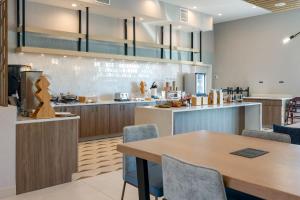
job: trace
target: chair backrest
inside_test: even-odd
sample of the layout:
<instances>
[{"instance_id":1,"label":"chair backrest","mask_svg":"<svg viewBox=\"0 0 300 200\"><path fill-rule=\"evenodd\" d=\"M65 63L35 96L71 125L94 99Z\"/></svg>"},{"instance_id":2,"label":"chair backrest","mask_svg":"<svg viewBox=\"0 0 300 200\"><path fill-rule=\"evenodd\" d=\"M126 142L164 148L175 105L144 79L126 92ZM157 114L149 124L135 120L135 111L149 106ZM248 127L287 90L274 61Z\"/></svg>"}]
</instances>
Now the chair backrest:
<instances>
[{"instance_id":1,"label":"chair backrest","mask_svg":"<svg viewBox=\"0 0 300 200\"><path fill-rule=\"evenodd\" d=\"M123 135L123 143L125 143L143 140L155 138L159 137L159 134L157 126L153 124L148 124L150 125L145 125L129 126L124 128ZM124 154L123 159L123 177L125 178L126 173L136 171L136 158L132 156L125 156Z\"/></svg>"},{"instance_id":2,"label":"chair backrest","mask_svg":"<svg viewBox=\"0 0 300 200\"><path fill-rule=\"evenodd\" d=\"M262 139L275 141L280 142L287 143L291 143L291 137L287 134L278 133L272 132L263 131L251 130L244 130L242 133L243 136L252 137Z\"/></svg>"},{"instance_id":3,"label":"chair backrest","mask_svg":"<svg viewBox=\"0 0 300 200\"><path fill-rule=\"evenodd\" d=\"M291 143L293 144L300 145L300 128L296 128L297 126L298 125L293 125L294 127L287 126L283 126L274 124L273 127L274 132L283 134L288 135L291 139Z\"/></svg>"},{"instance_id":4,"label":"chair backrest","mask_svg":"<svg viewBox=\"0 0 300 200\"><path fill-rule=\"evenodd\" d=\"M225 189L222 176L218 171L212 169L196 166L166 155L162 156L163 179L164 195L167 200L180 200L187 199L191 200L193 199L202 200L206 200L210 199L215 200L227 200L226 196Z\"/></svg>"}]
</instances>

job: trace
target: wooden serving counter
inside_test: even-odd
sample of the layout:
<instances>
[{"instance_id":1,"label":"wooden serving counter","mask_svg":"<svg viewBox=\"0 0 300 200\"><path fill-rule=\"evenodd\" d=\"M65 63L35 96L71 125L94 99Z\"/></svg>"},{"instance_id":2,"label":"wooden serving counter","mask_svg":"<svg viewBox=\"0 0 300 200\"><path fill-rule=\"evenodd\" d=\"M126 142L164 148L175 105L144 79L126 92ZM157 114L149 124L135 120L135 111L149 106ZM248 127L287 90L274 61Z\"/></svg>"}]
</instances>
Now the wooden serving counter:
<instances>
[{"instance_id":1,"label":"wooden serving counter","mask_svg":"<svg viewBox=\"0 0 300 200\"><path fill-rule=\"evenodd\" d=\"M262 118L263 128L272 128L274 123L275 124L279 125L283 125L285 124L286 110L289 102L291 98L287 98L269 97L246 97L248 98L243 98L244 102L257 102L262 103Z\"/></svg>"},{"instance_id":2,"label":"wooden serving counter","mask_svg":"<svg viewBox=\"0 0 300 200\"><path fill-rule=\"evenodd\" d=\"M79 122L80 117L71 117L69 118L57 118L46 120L37 120L26 118L19 118L16 125L16 190L17 194L23 193L40 189L72 181L72 174L77 171L78 142Z\"/></svg>"}]
</instances>

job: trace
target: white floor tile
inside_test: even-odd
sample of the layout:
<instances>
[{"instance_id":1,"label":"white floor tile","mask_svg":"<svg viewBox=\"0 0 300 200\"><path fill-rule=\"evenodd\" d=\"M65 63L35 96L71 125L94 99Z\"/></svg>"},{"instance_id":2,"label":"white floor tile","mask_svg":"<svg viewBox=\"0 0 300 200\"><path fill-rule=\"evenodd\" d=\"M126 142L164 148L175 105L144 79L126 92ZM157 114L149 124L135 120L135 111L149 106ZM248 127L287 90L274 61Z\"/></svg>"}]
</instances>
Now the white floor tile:
<instances>
[{"instance_id":1,"label":"white floor tile","mask_svg":"<svg viewBox=\"0 0 300 200\"><path fill-rule=\"evenodd\" d=\"M90 178L84 179L77 181L44 189L4 199L2 200L120 200L123 186L122 171L113 172ZM125 195L125 200L138 200L138 189L128 184L127 185ZM150 199L154 199L153 197Z\"/></svg>"}]
</instances>

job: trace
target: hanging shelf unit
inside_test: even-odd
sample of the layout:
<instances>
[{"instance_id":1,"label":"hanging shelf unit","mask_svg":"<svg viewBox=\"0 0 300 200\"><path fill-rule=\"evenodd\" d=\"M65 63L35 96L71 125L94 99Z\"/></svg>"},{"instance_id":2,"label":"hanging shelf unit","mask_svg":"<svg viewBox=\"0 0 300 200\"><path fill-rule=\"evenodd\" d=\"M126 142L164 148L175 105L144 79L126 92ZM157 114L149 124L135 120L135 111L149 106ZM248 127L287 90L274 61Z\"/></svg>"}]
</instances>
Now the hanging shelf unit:
<instances>
[{"instance_id":1,"label":"hanging shelf unit","mask_svg":"<svg viewBox=\"0 0 300 200\"><path fill-rule=\"evenodd\" d=\"M114 54L99 53L93 52L81 52L69 50L53 49L48 48L26 47L20 47L16 49L17 54L18 53L25 53L44 54L61 56L80 57L94 58L107 59L121 60L132 61L148 62L157 63L165 63L174 64L189 65L198 66L209 67L212 65L201 63L202 62L182 61L156 58L146 57L133 56L129 56Z\"/></svg>"},{"instance_id":2,"label":"hanging shelf unit","mask_svg":"<svg viewBox=\"0 0 300 200\"><path fill-rule=\"evenodd\" d=\"M133 31L134 35L133 40L127 40L127 19L124 20L125 31L126 37L123 39L100 35L89 35L89 7L86 8L86 17L87 21L86 26L86 34L83 34L81 30L81 17L82 11L79 9L79 24L80 30L78 33L63 31L53 30L39 27L25 26L26 23L25 18L25 0L22 0L22 12L20 10L21 7L20 0L17 0L17 30L18 44L16 50L17 53L33 53L55 55L66 56L83 57L94 58L111 59L133 61L177 64L209 67L211 65L202 63L201 33L200 31L200 49L193 48L193 32L191 38L192 43L191 48L175 46L172 45L172 37L170 37L170 45L160 44L152 42L136 41L135 30L135 17L133 17ZM68 50L28 46L26 43L26 33L32 33L42 35L46 37L64 38L68 40L78 40L78 50ZM89 52L89 40L115 43L123 45L127 53L128 51L128 47L132 47L134 51L134 55L128 55L128 53L124 55L116 54L93 52ZM146 57L136 56L136 47L156 48L161 50L161 58ZM173 50L178 51L188 52L192 55L190 61L182 60L174 60L171 55ZM170 53L170 59L164 58L163 53L164 49L168 49ZM86 51L81 50L81 43L84 38L86 41ZM200 52L200 61L195 61L193 55ZM170 36L172 33L172 25L170 25ZM21 18L20 13L22 13L22 24L21 23ZM161 33L163 36L163 27Z\"/></svg>"}]
</instances>

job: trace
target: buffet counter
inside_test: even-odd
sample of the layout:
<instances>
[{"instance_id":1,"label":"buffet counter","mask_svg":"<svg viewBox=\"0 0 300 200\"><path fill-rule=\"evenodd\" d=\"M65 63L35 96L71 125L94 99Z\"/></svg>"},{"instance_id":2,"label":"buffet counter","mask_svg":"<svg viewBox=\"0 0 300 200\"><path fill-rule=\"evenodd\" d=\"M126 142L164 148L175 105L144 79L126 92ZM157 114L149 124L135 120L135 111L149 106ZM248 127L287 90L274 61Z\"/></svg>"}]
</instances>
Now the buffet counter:
<instances>
[{"instance_id":1,"label":"buffet counter","mask_svg":"<svg viewBox=\"0 0 300 200\"><path fill-rule=\"evenodd\" d=\"M16 190L17 194L38 190L44 188L69 182L71 182L73 173L77 172L78 146L79 122L80 117L76 116L77 117L72 117L45 119L37 119L18 117L16 124Z\"/></svg>"},{"instance_id":2,"label":"buffet counter","mask_svg":"<svg viewBox=\"0 0 300 200\"><path fill-rule=\"evenodd\" d=\"M234 134L241 134L242 130L246 129L257 130L262 130L262 118L261 111L262 113L261 103L230 103L232 104L216 105L210 105L186 107L174 108L158 108L153 106L141 107L137 107L135 111L135 124L157 124L161 136L168 136L183 133L204 130L222 132L226 132Z\"/></svg>"}]
</instances>

